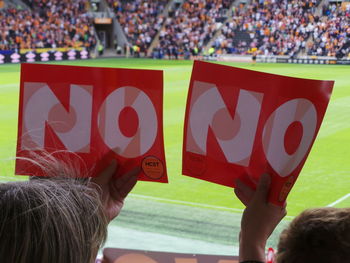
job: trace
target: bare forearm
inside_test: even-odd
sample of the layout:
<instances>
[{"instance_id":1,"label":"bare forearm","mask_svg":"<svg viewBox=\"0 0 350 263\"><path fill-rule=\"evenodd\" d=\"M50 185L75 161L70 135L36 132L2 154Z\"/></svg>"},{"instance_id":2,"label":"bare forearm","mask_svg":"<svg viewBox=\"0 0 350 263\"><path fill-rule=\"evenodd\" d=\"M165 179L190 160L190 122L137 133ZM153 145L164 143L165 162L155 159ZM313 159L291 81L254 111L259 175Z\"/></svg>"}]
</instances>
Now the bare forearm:
<instances>
[{"instance_id":1,"label":"bare forearm","mask_svg":"<svg viewBox=\"0 0 350 263\"><path fill-rule=\"evenodd\" d=\"M245 241L244 238L240 238L239 257L239 261L242 262L248 261L257 262L265 262L265 242L263 242L251 241L247 239Z\"/></svg>"}]
</instances>

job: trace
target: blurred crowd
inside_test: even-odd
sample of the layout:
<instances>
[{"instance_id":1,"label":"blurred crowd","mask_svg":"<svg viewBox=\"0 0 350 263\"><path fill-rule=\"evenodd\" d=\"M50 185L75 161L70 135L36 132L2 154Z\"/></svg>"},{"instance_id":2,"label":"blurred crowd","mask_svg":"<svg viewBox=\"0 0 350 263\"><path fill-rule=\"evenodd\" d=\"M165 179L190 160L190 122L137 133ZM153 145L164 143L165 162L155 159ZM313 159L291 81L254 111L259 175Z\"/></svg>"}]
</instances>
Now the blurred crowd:
<instances>
[{"instance_id":1,"label":"blurred crowd","mask_svg":"<svg viewBox=\"0 0 350 263\"><path fill-rule=\"evenodd\" d=\"M339 3L330 4L326 3L322 6L322 13L318 16L314 14L321 1L313 0L302 1L294 0L253 0L249 6L242 6L232 9L233 18L222 27L222 34L216 38L213 45L217 54L225 53L242 54L250 54L254 53L264 55L287 55L291 57L301 54L305 55L336 56L350 40L350 30L349 25L350 17L349 13L350 5L346 5Z\"/></svg>"},{"instance_id":2,"label":"blurred crowd","mask_svg":"<svg viewBox=\"0 0 350 263\"><path fill-rule=\"evenodd\" d=\"M116 15L119 22L123 28L128 40L132 46L136 53L146 52L152 41L161 28L164 22L164 17L162 14L169 0L148 1L150 0L120 1L122 0L108 0Z\"/></svg>"},{"instance_id":3,"label":"blurred crowd","mask_svg":"<svg viewBox=\"0 0 350 263\"><path fill-rule=\"evenodd\" d=\"M166 18L165 24L160 33L158 46L155 50L154 56L161 57L165 55L172 58L176 58L180 55L182 55L186 58L190 56L196 56L202 52L202 48L206 45L216 32L222 25L222 23L233 0L189 0L183 2L183 5L179 8L170 12L170 16Z\"/></svg>"},{"instance_id":4,"label":"blurred crowd","mask_svg":"<svg viewBox=\"0 0 350 263\"><path fill-rule=\"evenodd\" d=\"M350 45L350 4L346 5L333 3L335 4L324 5L322 11L324 19L320 21L314 26L312 36L312 41L310 41L308 48L308 55L327 56L343 56L346 52L344 54L340 53L347 43Z\"/></svg>"},{"instance_id":5,"label":"blurred crowd","mask_svg":"<svg viewBox=\"0 0 350 263\"><path fill-rule=\"evenodd\" d=\"M249 6L232 9L234 19L223 26L223 35L215 40L215 47L218 52L247 54L254 49L258 50L258 53L266 55L294 55L301 50L306 48L306 42L312 29L310 25L318 22L319 18L314 15L315 10L320 1L314 0L301 1L295 0L253 0ZM246 39L242 38L241 42L235 42L234 38L238 34L244 32L248 36Z\"/></svg>"},{"instance_id":6,"label":"blurred crowd","mask_svg":"<svg viewBox=\"0 0 350 263\"><path fill-rule=\"evenodd\" d=\"M287 55L292 57L298 55L337 56L348 55L350 48L350 5L325 2L321 7L321 0L253 0L248 4L232 5L234 0L188 0L172 5L167 9L170 0L160 0L156 1L148 0L107 0L124 31L129 43L125 48L136 54L143 54L157 58L167 57L176 59L180 56L186 58L195 57L206 52L210 55L223 53L236 54ZM0 50L70 47L85 47L89 49L96 47L96 40L91 18L87 14L89 2L82 0L24 0L31 10L20 10L13 8L0 10ZM157 36L159 39L151 54L146 54L152 42ZM211 47L207 52L203 48L211 43Z\"/></svg>"},{"instance_id":7,"label":"blurred crowd","mask_svg":"<svg viewBox=\"0 0 350 263\"><path fill-rule=\"evenodd\" d=\"M96 44L96 40L94 36L94 31L91 20L87 15L87 10L86 1L82 0L27 0L26 2L31 8L31 10L18 10L13 8L0 11L0 50L26 49L45 48L74 47L85 47L88 49L93 48Z\"/></svg>"}]
</instances>

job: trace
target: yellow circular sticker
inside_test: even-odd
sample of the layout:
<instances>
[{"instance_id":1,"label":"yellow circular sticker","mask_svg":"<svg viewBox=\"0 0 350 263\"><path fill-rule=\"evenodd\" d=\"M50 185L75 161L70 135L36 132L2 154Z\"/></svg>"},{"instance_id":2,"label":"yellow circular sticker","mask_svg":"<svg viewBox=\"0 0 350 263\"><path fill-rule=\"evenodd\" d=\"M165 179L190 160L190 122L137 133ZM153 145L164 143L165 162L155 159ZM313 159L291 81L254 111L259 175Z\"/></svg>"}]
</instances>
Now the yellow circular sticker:
<instances>
[{"instance_id":1,"label":"yellow circular sticker","mask_svg":"<svg viewBox=\"0 0 350 263\"><path fill-rule=\"evenodd\" d=\"M281 202L285 201L286 198L293 186L293 184L295 180L294 181L294 176L290 176L284 184L279 195L279 201Z\"/></svg>"},{"instance_id":2,"label":"yellow circular sticker","mask_svg":"<svg viewBox=\"0 0 350 263\"><path fill-rule=\"evenodd\" d=\"M142 169L145 175L153 179L158 179L162 177L164 173L164 167L162 161L160 160L156 157L152 156L147 156L149 157L144 158L142 162Z\"/></svg>"}]
</instances>

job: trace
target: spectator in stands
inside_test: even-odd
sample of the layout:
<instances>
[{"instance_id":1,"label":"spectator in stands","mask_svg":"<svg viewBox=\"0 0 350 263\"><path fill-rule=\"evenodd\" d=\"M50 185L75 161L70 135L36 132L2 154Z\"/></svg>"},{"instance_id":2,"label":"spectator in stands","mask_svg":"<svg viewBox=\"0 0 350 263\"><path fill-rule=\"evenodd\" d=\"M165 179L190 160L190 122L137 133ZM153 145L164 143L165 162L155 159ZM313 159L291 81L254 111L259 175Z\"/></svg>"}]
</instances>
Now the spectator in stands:
<instances>
[{"instance_id":1,"label":"spectator in stands","mask_svg":"<svg viewBox=\"0 0 350 263\"><path fill-rule=\"evenodd\" d=\"M78 171L73 166L51 159L42 158L32 163L43 169L44 173L52 178L45 179L33 179L28 181L5 183L0 184L0 207L1 211L0 224L0 257L2 262L43 263L94 263L99 248L106 238L107 232L107 223L118 215L122 207L124 199L136 183L138 170L132 170L118 179L112 179L116 169L116 162L112 162L97 178L93 178L91 182L75 178Z\"/></svg>"},{"instance_id":2,"label":"spectator in stands","mask_svg":"<svg viewBox=\"0 0 350 263\"><path fill-rule=\"evenodd\" d=\"M337 55L347 43L350 43L350 27L349 23L350 15L350 4L344 5L341 3L335 3L331 4L323 5L323 11L324 19L316 24L312 36L312 41L309 46L308 53L309 55L326 56L331 56L333 57Z\"/></svg>"},{"instance_id":3,"label":"spectator in stands","mask_svg":"<svg viewBox=\"0 0 350 263\"><path fill-rule=\"evenodd\" d=\"M159 44L156 48L158 53L170 58L183 57L189 58L202 53L205 47L221 28L221 33L213 42L217 54L243 54L247 55L252 48L257 48L257 54L266 55L281 55L293 57L298 55L335 56L339 58L349 56L350 34L350 29L348 21L350 16L350 5L345 2L339 3L325 4L319 7L321 0L252 0L248 5L241 4L237 7L232 6L233 0L192 0L184 1L180 8L172 7L168 17L164 17L165 7L169 4L168 0L153 1L149 0L123 1L119 0L108 0L125 32L131 46L139 46L141 54L146 54L153 40L159 35ZM51 1L25 0L32 10L17 10L13 8L0 11L0 50L9 50L64 47L69 48L84 47L91 50L97 45L91 19L87 16L88 4L85 0L55 0ZM322 8L322 17L315 16L315 12L318 7ZM227 14L233 15L224 24Z\"/></svg>"},{"instance_id":4,"label":"spectator in stands","mask_svg":"<svg viewBox=\"0 0 350 263\"><path fill-rule=\"evenodd\" d=\"M165 24L162 30L161 30L159 39L161 48L166 49L172 47L176 49L178 54L187 57L191 54L193 58L201 53L204 47L214 35L222 23L221 22L226 14L233 0L212 0L208 1L200 0L190 0L184 2L180 9L174 11L173 17L169 17L165 20Z\"/></svg>"},{"instance_id":5,"label":"spectator in stands","mask_svg":"<svg viewBox=\"0 0 350 263\"><path fill-rule=\"evenodd\" d=\"M350 262L350 208L337 208L325 207L327 208L310 209L305 211L295 218L287 229L282 233L279 241L277 259L277 263L302 262L316 262L320 263L325 262L339 263L344 262Z\"/></svg>"},{"instance_id":6,"label":"spectator in stands","mask_svg":"<svg viewBox=\"0 0 350 263\"><path fill-rule=\"evenodd\" d=\"M313 24L318 18L313 15L315 8L320 2L315 0L301 1L264 0L266 1L254 0L249 6L245 7L241 6L240 8L234 10L232 22L226 24L222 31L225 38L221 38L220 42L223 43L223 41L232 42L238 49L240 54L247 54L249 49L257 46L260 54L269 55L288 55L292 56L305 48L309 33L308 25ZM233 36L240 32L245 33L248 38L244 37L250 42L243 46L233 40ZM228 53L227 45L224 43L223 47L219 47Z\"/></svg>"},{"instance_id":7,"label":"spectator in stands","mask_svg":"<svg viewBox=\"0 0 350 263\"><path fill-rule=\"evenodd\" d=\"M11 8L4 11L0 11L0 50L48 48L57 48L61 47L70 48L84 47L90 49L94 47L96 43L93 26L91 20L86 14L87 8L83 0L76 1L68 0L56 0L50 1L28 0L27 2L33 10L19 10Z\"/></svg>"},{"instance_id":8,"label":"spectator in stands","mask_svg":"<svg viewBox=\"0 0 350 263\"><path fill-rule=\"evenodd\" d=\"M159 31L163 24L164 18L162 14L168 1L168 0L151 1L149 0L124 1L116 0L108 0L109 4L113 8L115 12L119 22L124 29L124 31L130 43L134 46L138 46L140 49L140 53L146 53L153 39Z\"/></svg>"},{"instance_id":9,"label":"spectator in stands","mask_svg":"<svg viewBox=\"0 0 350 263\"><path fill-rule=\"evenodd\" d=\"M282 233L279 240L276 263L308 263L312 262L325 263L335 263L350 262L350 208L335 208L327 207L325 208L309 209L298 215ZM268 238L281 220L286 214L285 206L280 207L267 203L267 195L270 183L270 177L267 175L263 175L260 180L255 192L240 181L236 181L236 187L235 192L237 196L246 206L242 219L241 225L240 242L240 262L265 262L265 246Z\"/></svg>"}]
</instances>

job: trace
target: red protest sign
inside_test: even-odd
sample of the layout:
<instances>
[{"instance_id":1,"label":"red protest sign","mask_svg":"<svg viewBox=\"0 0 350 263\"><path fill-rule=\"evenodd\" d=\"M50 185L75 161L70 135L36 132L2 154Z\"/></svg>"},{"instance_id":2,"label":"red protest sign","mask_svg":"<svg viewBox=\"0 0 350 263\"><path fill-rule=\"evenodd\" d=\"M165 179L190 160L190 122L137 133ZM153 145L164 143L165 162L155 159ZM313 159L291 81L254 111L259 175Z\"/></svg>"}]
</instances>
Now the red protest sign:
<instances>
[{"instance_id":1,"label":"red protest sign","mask_svg":"<svg viewBox=\"0 0 350 263\"><path fill-rule=\"evenodd\" d=\"M143 168L139 179L149 181L167 182L167 177L164 150L162 121L163 77L162 71L148 70L101 68L31 64L22 64L21 71L19 118L17 153L17 157L31 157L33 151L44 150L66 160L70 158L82 160L88 169L94 168L97 161L109 162L113 158L117 159L120 165L117 172L122 173L137 165ZM24 158L16 160L16 174L41 175L39 169L30 165Z\"/></svg>"},{"instance_id":2,"label":"red protest sign","mask_svg":"<svg viewBox=\"0 0 350 263\"><path fill-rule=\"evenodd\" d=\"M272 182L269 200L276 204L282 204L295 182L303 166L320 127L332 92L334 81L321 81L288 77L258 72L214 64L195 61L192 73L186 111L184 132L183 153L183 174L230 187L234 187L234 179L239 178L253 187L256 180L261 174L266 172L272 175Z\"/></svg>"}]
</instances>

